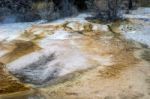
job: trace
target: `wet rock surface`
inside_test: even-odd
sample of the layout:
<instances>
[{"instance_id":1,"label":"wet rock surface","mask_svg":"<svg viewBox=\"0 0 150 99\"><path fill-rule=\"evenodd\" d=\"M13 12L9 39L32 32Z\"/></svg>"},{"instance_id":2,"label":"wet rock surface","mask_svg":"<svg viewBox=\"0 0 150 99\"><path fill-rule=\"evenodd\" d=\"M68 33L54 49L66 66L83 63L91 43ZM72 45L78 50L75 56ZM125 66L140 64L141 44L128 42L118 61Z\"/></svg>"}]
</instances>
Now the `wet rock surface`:
<instances>
[{"instance_id":1,"label":"wet rock surface","mask_svg":"<svg viewBox=\"0 0 150 99\"><path fill-rule=\"evenodd\" d=\"M9 42L6 40L1 41L0 46L1 55L0 58L0 62L4 62L7 68L13 76L19 79L23 84L23 86L29 84L31 88L35 88L38 92L36 93L32 93L26 96L22 97L26 99L50 99L48 98L57 99L113 99L150 99L149 80L150 76L149 71L150 70L149 63L149 45L145 45L145 43L137 40L137 38L132 39L125 36L131 33L130 31L140 32L148 30L146 22L135 19L131 19L127 21L118 21L113 23L107 24L100 24L93 22L85 20L85 16L84 14L77 17L60 20L51 23L34 25L22 33L17 37ZM14 99L20 96L13 96ZM138 24L139 21L142 25L142 26ZM7 92L1 93L6 95ZM19 84L14 88L18 88ZM129 27L126 28L127 24ZM7 56L9 58L4 58Z\"/></svg>"}]
</instances>

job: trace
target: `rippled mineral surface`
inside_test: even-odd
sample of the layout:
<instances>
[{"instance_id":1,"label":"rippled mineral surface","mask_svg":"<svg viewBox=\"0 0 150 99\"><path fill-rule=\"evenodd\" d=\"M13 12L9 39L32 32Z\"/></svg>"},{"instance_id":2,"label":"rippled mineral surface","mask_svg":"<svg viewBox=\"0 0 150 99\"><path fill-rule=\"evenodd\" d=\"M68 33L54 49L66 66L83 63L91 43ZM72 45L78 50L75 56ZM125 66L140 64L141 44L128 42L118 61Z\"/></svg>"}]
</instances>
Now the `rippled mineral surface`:
<instances>
[{"instance_id":1,"label":"rippled mineral surface","mask_svg":"<svg viewBox=\"0 0 150 99\"><path fill-rule=\"evenodd\" d=\"M145 8L141 8L129 15L123 15L128 20L122 21L117 21L112 23L106 24L100 23L93 21L86 20L85 18L91 16L91 14L80 14L80 16L63 19L48 23L43 24L37 23L29 23L23 24L19 23L0 26L0 47L0 99L150 99L150 37L150 13L146 11L143 15L141 12ZM14 35L10 35L12 31Z\"/></svg>"}]
</instances>

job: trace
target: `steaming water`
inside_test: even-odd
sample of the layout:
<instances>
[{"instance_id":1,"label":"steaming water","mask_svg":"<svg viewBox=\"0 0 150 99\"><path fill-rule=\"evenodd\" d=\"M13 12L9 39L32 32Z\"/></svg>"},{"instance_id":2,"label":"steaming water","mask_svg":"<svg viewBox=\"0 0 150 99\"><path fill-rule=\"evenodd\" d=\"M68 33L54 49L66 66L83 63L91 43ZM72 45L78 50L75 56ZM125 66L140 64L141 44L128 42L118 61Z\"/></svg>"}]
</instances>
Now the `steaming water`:
<instances>
[{"instance_id":1,"label":"steaming water","mask_svg":"<svg viewBox=\"0 0 150 99\"><path fill-rule=\"evenodd\" d=\"M8 24L0 24L0 38L1 42L3 40L12 40L18 37L24 30L32 25L32 23L12 23Z\"/></svg>"},{"instance_id":2,"label":"steaming water","mask_svg":"<svg viewBox=\"0 0 150 99\"><path fill-rule=\"evenodd\" d=\"M24 30L28 28L29 26L30 28L33 24L37 24L44 23L47 21L43 20L39 20L41 21L33 22L26 22L22 23L24 22L20 23L6 23L4 24L0 23L0 41L6 40L10 41L16 38L23 32L24 32Z\"/></svg>"},{"instance_id":3,"label":"steaming water","mask_svg":"<svg viewBox=\"0 0 150 99\"><path fill-rule=\"evenodd\" d=\"M25 82L26 82L38 85L42 85L47 83L53 79L58 78L65 75L73 72L79 70L85 69L89 67L88 61L88 57L84 54L79 49L75 47L74 43L73 42L75 41L70 41L69 37L72 35L72 34L63 30L56 30L54 34L46 37L40 42L39 43L39 47L40 45L43 49L39 51L34 52L30 54L28 54L8 64L7 63L7 67L11 73L15 75L19 78ZM12 40L17 38L21 33L20 31L22 31L29 27L33 24L36 24L34 23L15 23L13 24L4 24L0 26L2 35L0 35L2 39ZM88 14L82 14L74 18L68 18L56 21L51 23L46 23L49 24L60 24L70 20L71 21L85 21L84 17L89 16Z\"/></svg>"},{"instance_id":4,"label":"steaming water","mask_svg":"<svg viewBox=\"0 0 150 99\"><path fill-rule=\"evenodd\" d=\"M150 8L139 8L136 10L134 10L130 13L132 14L125 15L126 18L136 19L136 20L132 22L136 22L136 25L131 26L130 28L131 28L130 30L128 29L124 31L124 35L127 39L131 39L144 44L148 45L150 48L150 31L149 33L150 27ZM141 20L143 24L137 22L140 22ZM126 27L130 27L128 26L126 25Z\"/></svg>"},{"instance_id":5,"label":"steaming water","mask_svg":"<svg viewBox=\"0 0 150 99\"><path fill-rule=\"evenodd\" d=\"M31 83L37 85L44 85L54 80L55 79L60 78L66 75L74 72L80 70L86 69L92 66L94 65L92 64L91 64L89 60L95 60L95 57L98 57L97 61L98 61L103 65L110 63L111 58L110 57L106 57L104 58L100 56L98 56L94 54L94 56L85 54L78 46L84 46L79 43L75 40L72 38L81 38L81 40L83 36L68 32L64 30L55 30L53 35L48 35L39 42L38 44L42 49L42 50L34 52L31 53L24 56L20 57L7 65L7 67L11 73L15 75L23 81L29 83ZM76 22L83 23L87 22L84 17L88 17L92 15L88 14L82 14L76 17L68 18L67 18L50 23L44 24L43 25L43 26L48 24L55 25L61 24L69 21L72 22ZM25 29L23 28L22 28L20 29Z\"/></svg>"},{"instance_id":6,"label":"steaming water","mask_svg":"<svg viewBox=\"0 0 150 99\"><path fill-rule=\"evenodd\" d=\"M46 48L39 52L36 52L29 55L27 55L7 65L9 70L20 78L26 79L23 81L39 85L45 84L51 80L61 76L63 76L74 71L86 68L86 66L89 65L85 63L88 63L86 58L81 52L76 49L72 49L68 44L65 46L60 46L61 43L58 43L54 42L47 45L50 46ZM63 45L64 41L62 44Z\"/></svg>"},{"instance_id":7,"label":"steaming water","mask_svg":"<svg viewBox=\"0 0 150 99\"><path fill-rule=\"evenodd\" d=\"M16 75L25 82L26 82L38 85L43 85L52 80L56 78L60 77L78 70L86 69L88 66L88 60L86 56L77 48L76 48L71 44L69 40L65 41L62 41L67 38L69 33L67 33L64 31L56 31L56 34L53 35L48 38L41 43L41 44L43 48L41 51L31 53L16 60L7 65L9 70L15 75ZM60 33L61 35L58 34Z\"/></svg>"},{"instance_id":8,"label":"steaming water","mask_svg":"<svg viewBox=\"0 0 150 99\"><path fill-rule=\"evenodd\" d=\"M150 20L150 8L143 7L145 8L141 7L135 10L131 11L131 14L125 14L124 17L127 18L138 19L142 19L148 21L146 20Z\"/></svg>"},{"instance_id":9,"label":"steaming water","mask_svg":"<svg viewBox=\"0 0 150 99\"><path fill-rule=\"evenodd\" d=\"M131 39L136 41L139 42L140 42L149 46L150 48L150 32L149 34L150 27L146 27L144 28L140 31L129 31L124 33L124 34L127 39ZM144 31L143 32L143 30L144 30Z\"/></svg>"},{"instance_id":10,"label":"steaming water","mask_svg":"<svg viewBox=\"0 0 150 99\"><path fill-rule=\"evenodd\" d=\"M43 49L24 56L8 64L7 63L7 68L15 75L23 81L37 85L43 85L48 83L53 80L64 76L70 73L72 73L76 71L89 68L92 65L88 62L91 57L92 59L96 57L96 59L98 59L102 65L109 63L111 63L111 58L92 56L92 58L89 54L89 56L80 50L77 46L81 46L75 42L77 41L75 41L71 39L68 39L75 33L70 33L66 31L62 30L56 30L53 35L46 36L40 43L39 41L39 46ZM84 17L88 17L92 15L89 14L80 14L79 16L70 18L66 18L49 23L43 25L58 25L69 21L72 22L80 22L82 23L87 22ZM129 32L124 35L128 38L133 37L131 38L137 40L141 41L141 37L140 39L138 39L140 36L137 37L138 34L133 35ZM23 30L27 27L32 25L30 24L23 26L24 27L19 29ZM148 42L146 41L148 43L149 43L148 38L141 36L144 40L148 40ZM7 37L8 36L10 32L6 32ZM21 35L19 34L15 32L14 34ZM7 38L5 36L1 36L3 37ZM8 30L10 29L7 26ZM10 39L13 37L9 37ZM15 28L12 29L16 29L16 26ZM146 34L148 33L147 31Z\"/></svg>"}]
</instances>

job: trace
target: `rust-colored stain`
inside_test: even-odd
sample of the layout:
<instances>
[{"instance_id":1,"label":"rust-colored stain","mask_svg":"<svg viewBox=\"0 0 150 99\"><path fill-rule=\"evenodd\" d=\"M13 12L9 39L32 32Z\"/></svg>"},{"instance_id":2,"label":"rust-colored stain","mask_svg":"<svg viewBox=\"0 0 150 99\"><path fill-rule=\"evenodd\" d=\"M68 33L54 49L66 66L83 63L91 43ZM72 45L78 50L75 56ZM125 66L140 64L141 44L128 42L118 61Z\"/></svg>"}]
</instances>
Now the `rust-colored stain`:
<instances>
[{"instance_id":1,"label":"rust-colored stain","mask_svg":"<svg viewBox=\"0 0 150 99\"><path fill-rule=\"evenodd\" d=\"M115 64L111 66L107 66L104 70L100 70L99 72L102 77L106 78L119 77L119 74L124 70L128 69L128 68L133 66L139 62L140 62L139 59L137 59L134 55L134 47L129 44L125 41L120 41L120 43L119 41L117 45L117 42L113 43L112 41L112 45L111 48L115 47L113 48L115 49L111 51L113 52L109 52L112 53L113 57L113 61Z\"/></svg>"},{"instance_id":2,"label":"rust-colored stain","mask_svg":"<svg viewBox=\"0 0 150 99\"><path fill-rule=\"evenodd\" d=\"M31 41L27 41L17 40L18 41L14 41L13 43L15 47L13 50L0 58L0 62L5 63L5 64L13 61L19 58L20 57L33 52L41 49L40 48L40 47Z\"/></svg>"},{"instance_id":3,"label":"rust-colored stain","mask_svg":"<svg viewBox=\"0 0 150 99\"><path fill-rule=\"evenodd\" d=\"M112 61L114 64L110 66L107 66L103 69L98 70L98 76L105 78L115 78L120 76L121 72L126 70L130 67L139 62L139 61L134 55L134 53L135 49L131 43L123 39L118 38L118 34L117 36L112 36L116 34L112 33L111 32L110 38L107 39L103 38L107 36L107 33L99 31L92 31L92 27L91 24L88 24L84 26L84 31L80 31L80 34L85 36L81 37L83 38L75 39L76 44L77 43L80 50L88 55L97 56L112 56ZM14 41L12 42L14 46L13 47L12 46L13 50L2 57L0 58L0 62L7 64L17 59L22 56L26 55L35 51L40 50L40 47L36 44L33 41L40 40L45 37L46 37L45 31L49 30L47 31L51 32L52 31L54 32L57 28L62 29L66 29L66 24L61 24L63 25L51 26L53 25L48 25L44 26L40 25L34 26L30 29L24 32L25 33L21 35L21 37L28 38L32 41L24 41L22 40L18 41ZM19 89L21 85L17 85L18 83L16 85L7 87L10 89L5 88L6 90L10 90L7 92L10 92L14 90L13 87L17 88ZM96 60L92 60L92 59L88 61L91 61L94 67L96 65L100 65L100 63ZM118 23L117 26L112 27L113 31L114 32L118 32ZM42 32L36 35L34 33L39 31L41 28ZM67 93L65 94L72 95L76 95L76 93ZM5 83L1 82L3 83L0 83L0 86L5 86ZM70 31L75 32L75 31L69 29L68 31ZM65 42L63 46L65 46L66 43ZM9 83L15 83L10 81ZM8 83L6 80L6 84ZM1 76L3 73L0 75ZM1 93L1 89L0 91Z\"/></svg>"},{"instance_id":4,"label":"rust-colored stain","mask_svg":"<svg viewBox=\"0 0 150 99\"><path fill-rule=\"evenodd\" d=\"M115 77L115 78L119 76L118 74L120 74L122 70L125 70L128 66L121 64L116 64L114 65L106 67L104 70L99 70L100 76L99 74L100 77L109 78Z\"/></svg>"},{"instance_id":5,"label":"rust-colored stain","mask_svg":"<svg viewBox=\"0 0 150 99\"><path fill-rule=\"evenodd\" d=\"M134 47L131 42L129 42L125 40L121 40L117 38L114 37L106 40L102 39L102 40L100 39L98 40L92 37L86 37L86 38L78 40L78 44L79 42L81 46L81 49L85 52L89 54L101 56L112 56L112 62L115 64L111 66L106 66L105 69L101 70L99 70L99 72L102 78L103 77L107 78L114 77L118 77L121 72L127 69L132 66L133 66L139 62L140 62L134 55L135 48Z\"/></svg>"},{"instance_id":6,"label":"rust-colored stain","mask_svg":"<svg viewBox=\"0 0 150 99\"><path fill-rule=\"evenodd\" d=\"M4 64L0 63L0 95L5 94L13 93L18 92L26 91L30 89L31 88L29 88L25 86L21 83L12 77L5 69L5 68Z\"/></svg>"}]
</instances>

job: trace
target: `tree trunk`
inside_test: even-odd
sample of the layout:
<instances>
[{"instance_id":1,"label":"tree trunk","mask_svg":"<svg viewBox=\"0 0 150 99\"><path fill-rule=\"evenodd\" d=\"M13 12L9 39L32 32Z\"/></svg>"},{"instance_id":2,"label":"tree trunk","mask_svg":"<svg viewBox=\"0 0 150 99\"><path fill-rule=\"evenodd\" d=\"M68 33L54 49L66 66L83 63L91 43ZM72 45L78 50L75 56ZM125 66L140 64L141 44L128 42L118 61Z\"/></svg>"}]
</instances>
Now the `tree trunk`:
<instances>
[{"instance_id":1,"label":"tree trunk","mask_svg":"<svg viewBox=\"0 0 150 99\"><path fill-rule=\"evenodd\" d=\"M129 8L129 10L133 8L133 4L132 0L129 0L128 10Z\"/></svg>"}]
</instances>

